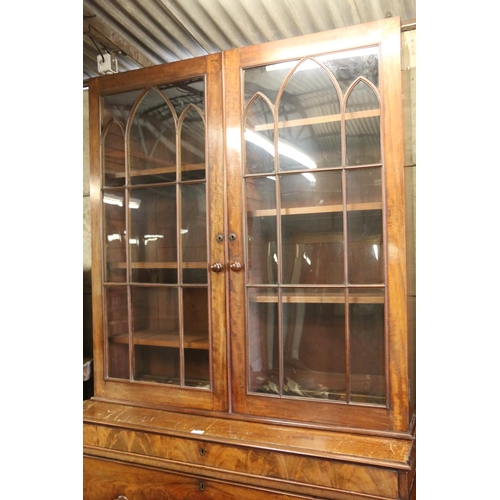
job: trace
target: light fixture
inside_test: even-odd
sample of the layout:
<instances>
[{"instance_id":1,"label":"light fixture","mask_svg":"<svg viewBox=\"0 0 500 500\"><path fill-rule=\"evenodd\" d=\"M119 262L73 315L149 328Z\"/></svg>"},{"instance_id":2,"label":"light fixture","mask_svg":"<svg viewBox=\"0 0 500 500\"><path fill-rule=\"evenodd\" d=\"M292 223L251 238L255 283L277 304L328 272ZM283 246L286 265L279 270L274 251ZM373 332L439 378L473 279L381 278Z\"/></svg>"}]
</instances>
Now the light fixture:
<instances>
[{"instance_id":1,"label":"light fixture","mask_svg":"<svg viewBox=\"0 0 500 500\"><path fill-rule=\"evenodd\" d=\"M97 55L97 67L99 75L104 75L118 73L118 63L115 52L108 53Z\"/></svg>"}]
</instances>

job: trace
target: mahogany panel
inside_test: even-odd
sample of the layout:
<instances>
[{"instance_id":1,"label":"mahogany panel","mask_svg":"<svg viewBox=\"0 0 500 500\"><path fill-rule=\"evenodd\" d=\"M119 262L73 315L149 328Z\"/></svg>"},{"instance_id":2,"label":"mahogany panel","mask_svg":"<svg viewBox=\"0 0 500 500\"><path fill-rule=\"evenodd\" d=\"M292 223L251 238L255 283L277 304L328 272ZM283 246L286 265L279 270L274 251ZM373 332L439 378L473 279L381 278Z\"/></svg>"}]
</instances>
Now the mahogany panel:
<instances>
[{"instance_id":1,"label":"mahogany panel","mask_svg":"<svg viewBox=\"0 0 500 500\"><path fill-rule=\"evenodd\" d=\"M360 465L334 460L275 450L255 449L251 447L216 443L207 441L179 438L163 435L155 435L143 432L96 426L86 425L84 429L84 446L126 452L148 457L160 458L175 462L182 462L255 477L258 483L259 477L286 480L305 486L312 485L345 491L369 494L390 498L398 493L398 472L394 469ZM247 478L247 482L252 482L252 478Z\"/></svg>"}]
</instances>

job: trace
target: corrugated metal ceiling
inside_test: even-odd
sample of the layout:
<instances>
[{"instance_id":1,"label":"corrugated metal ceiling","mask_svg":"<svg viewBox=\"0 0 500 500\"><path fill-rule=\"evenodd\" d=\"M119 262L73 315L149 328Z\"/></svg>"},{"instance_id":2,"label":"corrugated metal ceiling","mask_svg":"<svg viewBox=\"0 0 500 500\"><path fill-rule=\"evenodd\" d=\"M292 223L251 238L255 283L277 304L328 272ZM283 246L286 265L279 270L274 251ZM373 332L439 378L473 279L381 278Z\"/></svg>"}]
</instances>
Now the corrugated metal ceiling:
<instances>
[{"instance_id":1,"label":"corrugated metal ceiling","mask_svg":"<svg viewBox=\"0 0 500 500\"><path fill-rule=\"evenodd\" d=\"M416 0L83 0L83 80L98 76L97 57L108 52L115 52L118 62L118 71L122 72L144 67L208 54L245 46L359 24L398 15L403 22L414 23L416 18Z\"/></svg>"}]
</instances>

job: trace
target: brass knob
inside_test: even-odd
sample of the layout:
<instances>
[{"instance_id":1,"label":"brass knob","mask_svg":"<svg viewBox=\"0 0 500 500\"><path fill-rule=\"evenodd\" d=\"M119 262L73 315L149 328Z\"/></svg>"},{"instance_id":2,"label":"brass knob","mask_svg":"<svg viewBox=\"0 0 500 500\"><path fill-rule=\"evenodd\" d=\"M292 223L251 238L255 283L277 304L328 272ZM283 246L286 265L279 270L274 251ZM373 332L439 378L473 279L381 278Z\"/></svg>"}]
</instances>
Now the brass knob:
<instances>
[{"instance_id":1,"label":"brass knob","mask_svg":"<svg viewBox=\"0 0 500 500\"><path fill-rule=\"evenodd\" d=\"M234 272L238 272L241 271L242 267L242 264L239 262L233 262L229 265L230 269Z\"/></svg>"},{"instance_id":2,"label":"brass knob","mask_svg":"<svg viewBox=\"0 0 500 500\"><path fill-rule=\"evenodd\" d=\"M126 496L122 495L118 496L115 500L128 500Z\"/></svg>"},{"instance_id":3,"label":"brass knob","mask_svg":"<svg viewBox=\"0 0 500 500\"><path fill-rule=\"evenodd\" d=\"M222 271L223 267L222 263L218 262L216 262L210 266L210 269L214 272L218 273Z\"/></svg>"}]
</instances>

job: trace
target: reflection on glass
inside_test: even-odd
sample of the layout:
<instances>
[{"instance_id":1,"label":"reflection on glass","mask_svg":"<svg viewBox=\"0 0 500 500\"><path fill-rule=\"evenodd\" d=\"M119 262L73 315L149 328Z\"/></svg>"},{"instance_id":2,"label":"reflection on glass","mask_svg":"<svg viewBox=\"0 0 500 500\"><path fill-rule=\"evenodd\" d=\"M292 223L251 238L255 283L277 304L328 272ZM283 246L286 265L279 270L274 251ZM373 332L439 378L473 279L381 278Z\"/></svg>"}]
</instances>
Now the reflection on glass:
<instances>
[{"instance_id":1,"label":"reflection on glass","mask_svg":"<svg viewBox=\"0 0 500 500\"><path fill-rule=\"evenodd\" d=\"M131 287L133 337L135 360L135 380L151 381L160 383L179 384L179 334L178 297L176 288L156 287Z\"/></svg>"},{"instance_id":2,"label":"reflection on glass","mask_svg":"<svg viewBox=\"0 0 500 500\"><path fill-rule=\"evenodd\" d=\"M104 136L103 176L104 182L104 187L124 186L125 182L125 146L124 129L120 121L112 120L105 129Z\"/></svg>"},{"instance_id":3,"label":"reflection on glass","mask_svg":"<svg viewBox=\"0 0 500 500\"><path fill-rule=\"evenodd\" d=\"M248 332L249 388L250 392L262 392L272 394L279 394L279 360L278 309L278 303L277 290L269 288L250 288L248 296Z\"/></svg>"},{"instance_id":4,"label":"reflection on glass","mask_svg":"<svg viewBox=\"0 0 500 500\"><path fill-rule=\"evenodd\" d=\"M381 167L351 170L347 171L347 202L349 210L347 214L348 242L348 264L349 282L353 284L366 284L370 283L377 284L384 282L384 256L383 233Z\"/></svg>"},{"instance_id":5,"label":"reflection on glass","mask_svg":"<svg viewBox=\"0 0 500 500\"><path fill-rule=\"evenodd\" d=\"M197 179L203 179L205 176L205 125L201 111L197 108L191 105L186 110L185 114L181 116L180 122L181 148L181 176L183 181Z\"/></svg>"},{"instance_id":6,"label":"reflection on glass","mask_svg":"<svg viewBox=\"0 0 500 500\"><path fill-rule=\"evenodd\" d=\"M282 240L282 275L283 283L292 284L339 284L344 282L344 265L342 183L342 175L340 171L314 173L314 182L300 174L286 175L280 176L280 183L282 214L281 220Z\"/></svg>"},{"instance_id":7,"label":"reflection on glass","mask_svg":"<svg viewBox=\"0 0 500 500\"><path fill-rule=\"evenodd\" d=\"M277 265L278 261L276 243L277 239L276 222L276 182L275 177L256 177L246 179L245 186L247 213L247 269L249 282L255 284L266 284L277 283Z\"/></svg>"},{"instance_id":8,"label":"reflection on glass","mask_svg":"<svg viewBox=\"0 0 500 500\"><path fill-rule=\"evenodd\" d=\"M185 385L195 387L209 389L210 385L209 344L208 296L208 288L183 288L183 341L185 364Z\"/></svg>"},{"instance_id":9,"label":"reflection on glass","mask_svg":"<svg viewBox=\"0 0 500 500\"><path fill-rule=\"evenodd\" d=\"M102 96L101 99L102 106L101 107L102 114L101 115L101 122L103 130L111 120L115 120L118 123L124 124L129 116L134 105L143 92L142 89L132 91L118 94Z\"/></svg>"},{"instance_id":10,"label":"reflection on glass","mask_svg":"<svg viewBox=\"0 0 500 500\"><path fill-rule=\"evenodd\" d=\"M163 95L171 104L177 117L180 117L189 105L195 105L203 114L205 109L205 81L203 77L191 80L184 80L160 86L159 89Z\"/></svg>"},{"instance_id":11,"label":"reflection on glass","mask_svg":"<svg viewBox=\"0 0 500 500\"><path fill-rule=\"evenodd\" d=\"M385 352L384 329L384 294L382 289L358 290L350 289L349 314L350 340L350 397L353 402L365 402L377 404L385 404L386 389L385 384Z\"/></svg>"},{"instance_id":12,"label":"reflection on glass","mask_svg":"<svg viewBox=\"0 0 500 500\"><path fill-rule=\"evenodd\" d=\"M207 233L206 200L205 184L188 184L181 187L182 207L182 213L180 235L182 246L182 277L183 283L207 283Z\"/></svg>"},{"instance_id":13,"label":"reflection on glass","mask_svg":"<svg viewBox=\"0 0 500 500\"><path fill-rule=\"evenodd\" d=\"M156 88L151 88L142 97L136 110L129 131L129 159L131 183L136 184L174 181L176 177L176 128L172 105Z\"/></svg>"},{"instance_id":14,"label":"reflection on glass","mask_svg":"<svg viewBox=\"0 0 500 500\"><path fill-rule=\"evenodd\" d=\"M129 210L131 223L129 245L132 281L146 283L177 283L177 242L176 219L176 193L175 186L157 187L130 189Z\"/></svg>"},{"instance_id":15,"label":"reflection on glass","mask_svg":"<svg viewBox=\"0 0 500 500\"><path fill-rule=\"evenodd\" d=\"M317 57L332 73L338 82L344 94L357 78L362 77L374 84L374 86L378 87L378 47L376 46L338 52Z\"/></svg>"},{"instance_id":16,"label":"reflection on glass","mask_svg":"<svg viewBox=\"0 0 500 500\"><path fill-rule=\"evenodd\" d=\"M373 164L381 162L380 123L380 106L377 96L372 88L367 85L364 81L359 81L349 95L346 108L346 144L347 156L346 163L350 166L354 165Z\"/></svg>"},{"instance_id":17,"label":"reflection on glass","mask_svg":"<svg viewBox=\"0 0 500 500\"><path fill-rule=\"evenodd\" d=\"M129 379L129 336L127 298L127 290L125 286L113 287L105 287L104 292L105 293L106 335L108 340L106 353L107 357L107 376L113 378Z\"/></svg>"},{"instance_id":18,"label":"reflection on glass","mask_svg":"<svg viewBox=\"0 0 500 500\"><path fill-rule=\"evenodd\" d=\"M125 216L125 190L110 190L103 193L104 211L104 240L105 257L104 280L107 282L126 282L126 239Z\"/></svg>"}]
</instances>

